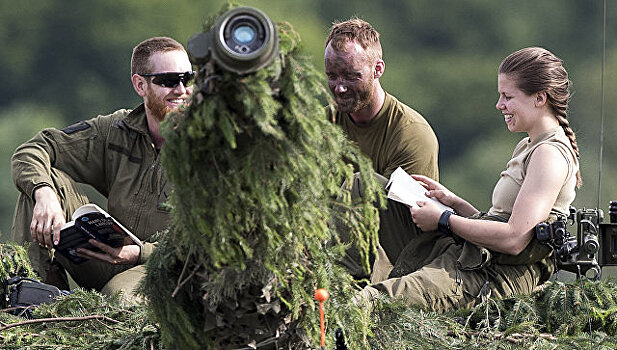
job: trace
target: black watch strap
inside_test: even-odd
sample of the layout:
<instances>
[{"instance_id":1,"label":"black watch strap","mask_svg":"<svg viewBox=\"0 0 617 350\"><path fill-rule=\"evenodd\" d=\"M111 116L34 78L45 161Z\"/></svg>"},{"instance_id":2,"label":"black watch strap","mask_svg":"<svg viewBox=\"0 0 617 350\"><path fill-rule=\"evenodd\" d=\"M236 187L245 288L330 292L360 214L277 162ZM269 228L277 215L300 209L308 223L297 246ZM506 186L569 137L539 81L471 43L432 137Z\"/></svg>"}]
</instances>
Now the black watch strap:
<instances>
[{"instance_id":1,"label":"black watch strap","mask_svg":"<svg viewBox=\"0 0 617 350\"><path fill-rule=\"evenodd\" d=\"M449 210L445 210L441 215L438 222L438 231L443 232L441 233L451 234L453 233L450 227L449 219L453 212Z\"/></svg>"}]
</instances>

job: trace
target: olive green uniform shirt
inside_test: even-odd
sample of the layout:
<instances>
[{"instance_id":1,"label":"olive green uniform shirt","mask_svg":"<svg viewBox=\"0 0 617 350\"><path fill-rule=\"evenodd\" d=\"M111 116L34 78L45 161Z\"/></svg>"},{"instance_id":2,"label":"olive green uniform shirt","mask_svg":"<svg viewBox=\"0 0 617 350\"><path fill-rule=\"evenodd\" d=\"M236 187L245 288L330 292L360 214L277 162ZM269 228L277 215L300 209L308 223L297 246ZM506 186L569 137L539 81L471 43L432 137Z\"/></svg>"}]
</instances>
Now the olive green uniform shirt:
<instances>
[{"instance_id":1,"label":"olive green uniform shirt","mask_svg":"<svg viewBox=\"0 0 617 350\"><path fill-rule=\"evenodd\" d=\"M169 211L164 205L170 190L160 163L160 157L153 143L148 129L144 106L140 105L133 111L123 109L109 115L96 117L76 124L61 130L51 128L41 131L33 138L16 149L12 159L12 175L17 188L23 193L33 199L33 193L36 188L43 185L49 185L54 188L52 179L51 168L60 169L76 182L89 184L107 198L107 211L142 240L148 239L151 235L166 228L169 220ZM151 244L147 244L142 250L141 263L145 260L153 248Z\"/></svg>"},{"instance_id":2,"label":"olive green uniform shirt","mask_svg":"<svg viewBox=\"0 0 617 350\"><path fill-rule=\"evenodd\" d=\"M374 169L377 173L387 178L400 166L408 173L425 175L436 180L439 180L438 165L438 140L429 123L417 112L399 101L393 96L386 93L384 104L379 112L370 122L363 124L356 124L347 113L342 113L335 110L334 105L327 108L328 119L342 127L348 138L356 143L362 152L368 156L372 161Z\"/></svg>"}]
</instances>

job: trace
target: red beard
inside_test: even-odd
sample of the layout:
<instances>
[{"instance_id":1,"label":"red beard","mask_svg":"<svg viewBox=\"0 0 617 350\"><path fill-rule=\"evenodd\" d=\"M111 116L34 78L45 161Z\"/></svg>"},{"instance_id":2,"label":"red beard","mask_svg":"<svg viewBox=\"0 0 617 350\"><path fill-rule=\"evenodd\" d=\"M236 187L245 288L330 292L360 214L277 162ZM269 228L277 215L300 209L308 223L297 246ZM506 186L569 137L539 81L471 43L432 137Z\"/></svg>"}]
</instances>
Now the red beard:
<instances>
[{"instance_id":1,"label":"red beard","mask_svg":"<svg viewBox=\"0 0 617 350\"><path fill-rule=\"evenodd\" d=\"M167 114L173 110L165 104L165 101L160 99L153 93L151 89L149 89L147 95L147 101L146 106L151 113L151 116L160 122L162 122Z\"/></svg>"}]
</instances>

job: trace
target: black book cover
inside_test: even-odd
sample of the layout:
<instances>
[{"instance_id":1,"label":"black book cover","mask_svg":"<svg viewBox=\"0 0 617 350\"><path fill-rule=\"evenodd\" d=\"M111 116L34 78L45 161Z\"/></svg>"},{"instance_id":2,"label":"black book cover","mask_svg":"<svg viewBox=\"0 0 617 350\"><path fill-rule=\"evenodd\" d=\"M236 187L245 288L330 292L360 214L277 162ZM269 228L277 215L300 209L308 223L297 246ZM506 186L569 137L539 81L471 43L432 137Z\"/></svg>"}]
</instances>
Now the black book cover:
<instances>
[{"instance_id":1,"label":"black book cover","mask_svg":"<svg viewBox=\"0 0 617 350\"><path fill-rule=\"evenodd\" d=\"M101 252L100 250L89 243L89 239L94 239L112 247L117 247L134 242L141 246L140 240L123 227L110 216L97 206L93 204L87 204L76 210L73 217L73 221L67 223L61 228L60 240L59 244L55 246L56 251L68 258L72 263L79 264L84 262L89 259L77 255L77 248L83 248L97 252Z\"/></svg>"}]
</instances>

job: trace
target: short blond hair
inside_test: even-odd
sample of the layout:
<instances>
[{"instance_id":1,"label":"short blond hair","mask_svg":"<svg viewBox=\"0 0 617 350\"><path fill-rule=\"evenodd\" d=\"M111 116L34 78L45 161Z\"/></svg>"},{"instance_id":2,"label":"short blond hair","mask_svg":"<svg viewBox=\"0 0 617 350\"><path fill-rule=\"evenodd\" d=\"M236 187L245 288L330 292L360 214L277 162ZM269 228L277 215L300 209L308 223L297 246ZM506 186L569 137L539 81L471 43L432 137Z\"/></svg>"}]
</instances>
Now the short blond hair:
<instances>
[{"instance_id":1,"label":"short blond hair","mask_svg":"<svg viewBox=\"0 0 617 350\"><path fill-rule=\"evenodd\" d=\"M379 37L380 35L371 24L361 19L355 17L343 22L334 22L331 28L331 30L326 40L326 47L329 43L333 49L337 51L344 51L344 45L348 42L357 42L366 52L368 57L374 60L382 59L382 49Z\"/></svg>"},{"instance_id":2,"label":"short blond hair","mask_svg":"<svg viewBox=\"0 0 617 350\"><path fill-rule=\"evenodd\" d=\"M133 49L131 61L131 74L143 74L152 73L149 60L153 53L175 51L181 51L185 52L184 46L172 38L166 37L154 37L145 40L140 43Z\"/></svg>"}]
</instances>

